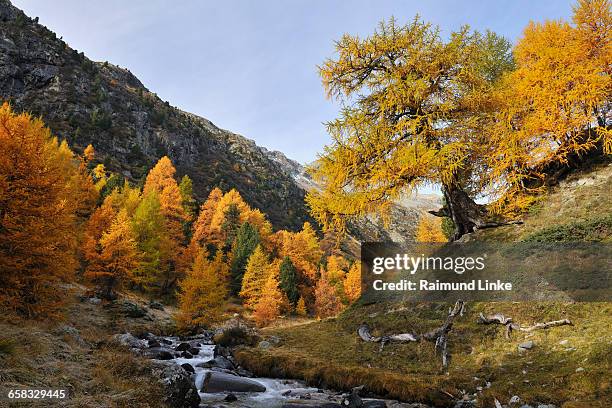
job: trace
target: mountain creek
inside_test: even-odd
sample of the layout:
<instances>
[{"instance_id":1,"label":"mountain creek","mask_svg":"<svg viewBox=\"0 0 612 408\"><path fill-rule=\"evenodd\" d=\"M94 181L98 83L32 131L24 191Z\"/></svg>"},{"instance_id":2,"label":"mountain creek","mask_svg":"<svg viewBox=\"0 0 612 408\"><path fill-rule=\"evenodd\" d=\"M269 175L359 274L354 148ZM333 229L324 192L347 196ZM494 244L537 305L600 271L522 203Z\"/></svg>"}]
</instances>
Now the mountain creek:
<instances>
[{"instance_id":1,"label":"mountain creek","mask_svg":"<svg viewBox=\"0 0 612 408\"><path fill-rule=\"evenodd\" d=\"M134 353L153 359L157 363L167 366L169 370L164 381L170 393L184 394L183 399L194 401L196 392L200 399L200 407L275 408L331 408L340 407L387 408L430 408L425 405L417 403L401 403L396 401L359 397L357 390L347 393L311 387L300 381L288 379L254 377L251 373L236 364L229 349L213 344L213 332L206 332L199 335L185 338L158 336L149 333L138 338L129 333L118 334L114 336L118 342L130 348ZM185 378L189 379L189 386L185 385Z\"/></svg>"}]
</instances>

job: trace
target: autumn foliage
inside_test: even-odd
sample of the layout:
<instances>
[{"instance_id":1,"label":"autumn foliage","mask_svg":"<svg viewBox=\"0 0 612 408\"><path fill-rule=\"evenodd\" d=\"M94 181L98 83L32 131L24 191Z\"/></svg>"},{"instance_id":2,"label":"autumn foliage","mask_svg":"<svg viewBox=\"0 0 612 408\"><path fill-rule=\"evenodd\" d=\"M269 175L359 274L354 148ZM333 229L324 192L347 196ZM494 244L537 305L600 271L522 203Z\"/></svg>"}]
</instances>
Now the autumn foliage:
<instances>
[{"instance_id":1,"label":"autumn foliage","mask_svg":"<svg viewBox=\"0 0 612 408\"><path fill-rule=\"evenodd\" d=\"M55 313L62 303L63 293L57 286L59 282L72 280L78 264L76 253L78 234L80 227L79 211L86 213L92 209L83 205L91 203L91 180L83 170L82 161L72 153L65 142L58 142L40 120L25 114L15 114L7 103L0 107L0 309L7 311L13 311L29 316L43 316Z\"/></svg>"}]
</instances>

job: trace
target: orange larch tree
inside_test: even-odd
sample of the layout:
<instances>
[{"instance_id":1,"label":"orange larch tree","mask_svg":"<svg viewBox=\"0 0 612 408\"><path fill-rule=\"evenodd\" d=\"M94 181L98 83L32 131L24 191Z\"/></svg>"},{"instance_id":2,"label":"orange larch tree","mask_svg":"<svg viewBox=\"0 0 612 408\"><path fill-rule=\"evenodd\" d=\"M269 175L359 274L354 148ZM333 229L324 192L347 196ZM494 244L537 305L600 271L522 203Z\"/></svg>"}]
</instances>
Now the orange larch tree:
<instances>
[{"instance_id":1,"label":"orange larch tree","mask_svg":"<svg viewBox=\"0 0 612 408\"><path fill-rule=\"evenodd\" d=\"M54 314L64 297L58 282L72 279L77 263L76 254L77 238L80 227L76 212L80 205L71 178L79 177L79 163L69 151L67 145L58 143L40 119L35 119L27 114L14 114L8 104L0 106L0 308L30 316L41 316Z\"/></svg>"},{"instance_id":2,"label":"orange larch tree","mask_svg":"<svg viewBox=\"0 0 612 408\"><path fill-rule=\"evenodd\" d=\"M279 285L277 273L270 273L267 279L261 294L261 296L254 310L253 316L258 326L265 326L272 322L279 317L284 301Z\"/></svg>"}]
</instances>

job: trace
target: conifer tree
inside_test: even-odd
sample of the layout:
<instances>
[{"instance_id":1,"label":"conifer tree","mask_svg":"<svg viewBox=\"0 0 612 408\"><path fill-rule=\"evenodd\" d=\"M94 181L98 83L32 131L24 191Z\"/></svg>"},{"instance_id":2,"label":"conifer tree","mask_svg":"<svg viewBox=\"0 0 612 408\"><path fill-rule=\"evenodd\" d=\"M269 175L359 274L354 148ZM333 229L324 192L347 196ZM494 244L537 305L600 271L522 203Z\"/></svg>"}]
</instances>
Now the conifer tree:
<instances>
[{"instance_id":1,"label":"conifer tree","mask_svg":"<svg viewBox=\"0 0 612 408\"><path fill-rule=\"evenodd\" d=\"M117 286L131 278L132 273L138 265L138 254L136 244L128 215L126 209L121 209L113 221L108 231L103 233L99 241L101 252L98 262L89 265L85 276L97 284L99 294L106 299L113 299L116 297L114 291Z\"/></svg>"},{"instance_id":2,"label":"conifer tree","mask_svg":"<svg viewBox=\"0 0 612 408\"><path fill-rule=\"evenodd\" d=\"M266 326L275 320L280 314L283 297L278 285L277 273L271 273L268 277L262 291L261 296L254 310L253 316L258 326Z\"/></svg>"},{"instance_id":3,"label":"conifer tree","mask_svg":"<svg viewBox=\"0 0 612 408\"><path fill-rule=\"evenodd\" d=\"M179 313L177 317L177 322L180 327L191 329L208 326L221 318L225 298L227 293L227 289L223 280L219 275L217 260L212 262L208 260L208 256L204 250L200 250L196 257L192 267L183 279L179 282Z\"/></svg>"},{"instance_id":4,"label":"conifer tree","mask_svg":"<svg viewBox=\"0 0 612 408\"><path fill-rule=\"evenodd\" d=\"M64 293L56 283L72 279L77 265L76 253L78 233L81 227L76 212L80 205L79 196L74 189L79 184L70 182L72 177L79 177L79 162L69 151L67 145L58 143L40 119L35 119L27 114L15 114L7 103L0 105L0 309L19 313L28 316L42 317L55 315L64 298Z\"/></svg>"},{"instance_id":5,"label":"conifer tree","mask_svg":"<svg viewBox=\"0 0 612 408\"><path fill-rule=\"evenodd\" d=\"M279 286L286 296L291 305L294 307L297 303L300 296L298 289L298 280L297 271L294 266L289 257L285 256L282 261L280 265L280 279Z\"/></svg>"},{"instance_id":6,"label":"conifer tree","mask_svg":"<svg viewBox=\"0 0 612 408\"><path fill-rule=\"evenodd\" d=\"M224 214L224 220L222 225L221 230L224 234L225 238L225 247L230 248L235 240L236 236L241 225L240 218L240 212L236 204L232 203L228 207Z\"/></svg>"},{"instance_id":7,"label":"conifer tree","mask_svg":"<svg viewBox=\"0 0 612 408\"><path fill-rule=\"evenodd\" d=\"M425 183L440 183L448 203L446 210L455 223L458 236L471 231L486 222L486 211L473 200L475 191L467 192L466 185L474 186L483 159L474 155L480 148L479 119L485 111L491 110L489 92L502 74L513 67L510 42L490 32L482 34L465 27L443 39L438 28L417 18L405 25L400 25L393 19L382 23L372 35L365 37L345 35L336 43L336 56L325 61L319 70L328 97L338 99L344 106L338 118L326 124L333 142L311 168L314 178L323 184L323 190L310 190L307 200L314 216L327 230L346 231L346 221L375 211L385 215L392 201L405 192Z\"/></svg>"},{"instance_id":8,"label":"conifer tree","mask_svg":"<svg viewBox=\"0 0 612 408\"><path fill-rule=\"evenodd\" d=\"M250 223L244 223L238 231L231 251L231 268L232 283L231 288L232 294L238 294L241 288L243 275L249 258L260 243L260 238L256 229Z\"/></svg>"},{"instance_id":9,"label":"conifer tree","mask_svg":"<svg viewBox=\"0 0 612 408\"><path fill-rule=\"evenodd\" d=\"M338 295L336 287L330 283L325 273L324 272L316 284L315 293L315 310L318 317L323 318L334 316L341 312L343 308L343 305L341 299Z\"/></svg>"},{"instance_id":10,"label":"conifer tree","mask_svg":"<svg viewBox=\"0 0 612 408\"><path fill-rule=\"evenodd\" d=\"M183 208L189 219L192 219L195 213L196 207L196 203L193 197L193 183L188 175L184 175L179 185L179 189Z\"/></svg>"},{"instance_id":11,"label":"conifer tree","mask_svg":"<svg viewBox=\"0 0 612 408\"><path fill-rule=\"evenodd\" d=\"M307 311L305 302L303 297L300 296L295 309L295 312L297 316L303 317L307 316Z\"/></svg>"},{"instance_id":12,"label":"conifer tree","mask_svg":"<svg viewBox=\"0 0 612 408\"><path fill-rule=\"evenodd\" d=\"M359 261L353 263L348 272L345 279L344 284L344 292L349 302L353 302L358 299L361 295L362 282L361 281L361 265Z\"/></svg>"},{"instance_id":13,"label":"conifer tree","mask_svg":"<svg viewBox=\"0 0 612 408\"><path fill-rule=\"evenodd\" d=\"M194 222L192 236L192 240L200 246L204 247L208 244L213 244L213 233L211 229L211 224L216 211L223 194L221 190L215 187L210 193L206 201L202 205L197 220Z\"/></svg>"},{"instance_id":14,"label":"conifer tree","mask_svg":"<svg viewBox=\"0 0 612 408\"><path fill-rule=\"evenodd\" d=\"M425 243L438 243L447 242L447 239L442 228L442 219L430 216L431 215L422 214L419 221L415 234L415 238L416 242Z\"/></svg>"},{"instance_id":15,"label":"conifer tree","mask_svg":"<svg viewBox=\"0 0 612 408\"><path fill-rule=\"evenodd\" d=\"M165 221L161 211L161 207L157 193L154 191L146 195L141 201L135 211L132 221L132 226L135 236L138 249L141 254L140 262L133 275L134 283L146 291L160 290L160 283L164 279L162 274L169 266L162 263L170 258L170 254L166 253L173 247L167 241L168 239L165 230Z\"/></svg>"},{"instance_id":16,"label":"conifer tree","mask_svg":"<svg viewBox=\"0 0 612 408\"><path fill-rule=\"evenodd\" d=\"M244 305L249 309L253 309L258 302L265 284L267 280L270 266L268 257L267 256L260 245L258 245L248 260L241 287L240 296L244 301Z\"/></svg>"}]
</instances>

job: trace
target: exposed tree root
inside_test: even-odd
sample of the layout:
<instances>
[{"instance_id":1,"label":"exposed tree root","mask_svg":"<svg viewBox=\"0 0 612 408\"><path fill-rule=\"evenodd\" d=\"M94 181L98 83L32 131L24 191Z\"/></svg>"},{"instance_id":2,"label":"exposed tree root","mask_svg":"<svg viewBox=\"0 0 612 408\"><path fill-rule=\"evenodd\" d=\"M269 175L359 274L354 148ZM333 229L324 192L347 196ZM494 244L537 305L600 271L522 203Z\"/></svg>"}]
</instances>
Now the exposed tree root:
<instances>
[{"instance_id":1,"label":"exposed tree root","mask_svg":"<svg viewBox=\"0 0 612 408\"><path fill-rule=\"evenodd\" d=\"M449 313L443 325L436 329L422 334L402 333L393 335L377 337L371 335L369 326L365 323L361 324L358 329L358 334L363 341L369 342L380 343L380 352L387 343L397 342L401 343L412 342L417 342L423 340L435 342L435 349L441 353L442 361L444 367L448 366L450 358L447 345L448 335L452 327L455 318L459 315L463 315L464 307L464 302L458 299L453 308L449 310Z\"/></svg>"},{"instance_id":2,"label":"exposed tree root","mask_svg":"<svg viewBox=\"0 0 612 408\"><path fill-rule=\"evenodd\" d=\"M565 325L572 325L572 323L569 319L565 319L541 323L535 323L534 325L525 327L513 322L512 318L506 316L500 313L492 314L494 315L485 316L481 312L477 323L489 325L490 324L499 324L506 327L506 331L505 336L509 339L513 330L516 330L525 332L529 332L540 329L547 329L547 328Z\"/></svg>"}]
</instances>

